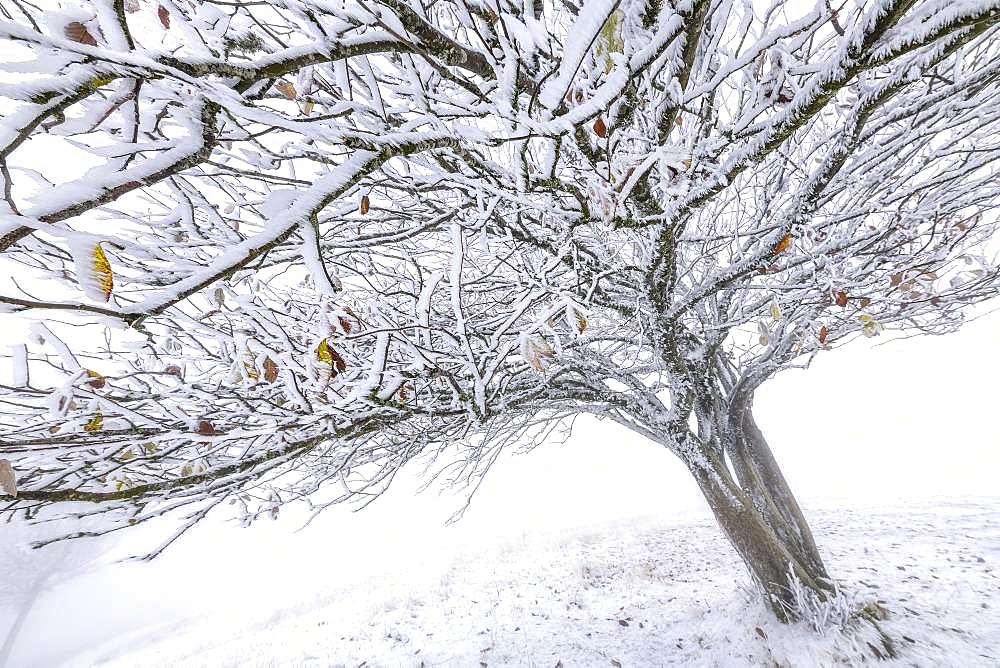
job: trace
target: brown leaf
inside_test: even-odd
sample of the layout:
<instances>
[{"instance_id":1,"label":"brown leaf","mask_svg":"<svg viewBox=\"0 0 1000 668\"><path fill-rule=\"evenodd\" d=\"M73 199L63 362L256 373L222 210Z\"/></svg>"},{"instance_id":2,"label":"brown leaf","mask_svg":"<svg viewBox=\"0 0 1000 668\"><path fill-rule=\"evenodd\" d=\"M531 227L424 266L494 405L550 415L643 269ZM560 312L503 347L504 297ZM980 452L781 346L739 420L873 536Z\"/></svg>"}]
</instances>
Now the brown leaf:
<instances>
[{"instance_id":1,"label":"brown leaf","mask_svg":"<svg viewBox=\"0 0 1000 668\"><path fill-rule=\"evenodd\" d=\"M363 216L368 213L370 209L370 201L368 195L363 195L360 202L360 212Z\"/></svg>"},{"instance_id":2,"label":"brown leaf","mask_svg":"<svg viewBox=\"0 0 1000 668\"><path fill-rule=\"evenodd\" d=\"M935 306L940 306L942 302L942 300L940 296L934 296L930 299L930 303Z\"/></svg>"},{"instance_id":3,"label":"brown leaf","mask_svg":"<svg viewBox=\"0 0 1000 668\"><path fill-rule=\"evenodd\" d=\"M822 345L825 345L829 334L829 329L825 325L820 328L818 336L819 343Z\"/></svg>"},{"instance_id":4,"label":"brown leaf","mask_svg":"<svg viewBox=\"0 0 1000 668\"><path fill-rule=\"evenodd\" d=\"M602 117L598 116L593 125L593 131L598 137L602 138L606 138L607 134L607 128L605 123Z\"/></svg>"},{"instance_id":5,"label":"brown leaf","mask_svg":"<svg viewBox=\"0 0 1000 668\"><path fill-rule=\"evenodd\" d=\"M221 432L216 431L216 429L211 421L207 420L201 420L198 424L196 431L199 435L207 436L219 434Z\"/></svg>"},{"instance_id":6,"label":"brown leaf","mask_svg":"<svg viewBox=\"0 0 1000 668\"><path fill-rule=\"evenodd\" d=\"M344 332L348 334L352 331L352 327L351 323L349 319L342 316L338 316L338 320L341 327Z\"/></svg>"},{"instance_id":7,"label":"brown leaf","mask_svg":"<svg viewBox=\"0 0 1000 668\"><path fill-rule=\"evenodd\" d=\"M263 363L264 374L263 377L264 381L268 383L272 383L276 381L278 377L278 366L270 357L266 357Z\"/></svg>"},{"instance_id":8,"label":"brown leaf","mask_svg":"<svg viewBox=\"0 0 1000 668\"><path fill-rule=\"evenodd\" d=\"M105 387L106 381L104 377L97 372L88 369L86 373L90 379L86 382L95 389L101 389Z\"/></svg>"},{"instance_id":9,"label":"brown leaf","mask_svg":"<svg viewBox=\"0 0 1000 668\"><path fill-rule=\"evenodd\" d=\"M683 124L683 117L680 115L678 115L675 120L676 125L678 126L682 126Z\"/></svg>"},{"instance_id":10,"label":"brown leaf","mask_svg":"<svg viewBox=\"0 0 1000 668\"><path fill-rule=\"evenodd\" d=\"M17 497L17 491L16 478L10 462L5 459L0 459L0 492L13 497Z\"/></svg>"},{"instance_id":11,"label":"brown leaf","mask_svg":"<svg viewBox=\"0 0 1000 668\"><path fill-rule=\"evenodd\" d=\"M158 6L157 14L160 22L164 29L169 29L171 24L170 13L162 4Z\"/></svg>"},{"instance_id":12,"label":"brown leaf","mask_svg":"<svg viewBox=\"0 0 1000 668\"><path fill-rule=\"evenodd\" d=\"M786 234L774 247L772 250L772 255L777 255L781 253L786 251L790 246L793 239L792 234Z\"/></svg>"},{"instance_id":13,"label":"brown leaf","mask_svg":"<svg viewBox=\"0 0 1000 668\"><path fill-rule=\"evenodd\" d=\"M140 7L139 0L124 0L124 8L126 12L130 13L134 13L139 11Z\"/></svg>"},{"instance_id":14,"label":"brown leaf","mask_svg":"<svg viewBox=\"0 0 1000 668\"><path fill-rule=\"evenodd\" d=\"M297 95L295 87L293 84L285 80L280 80L274 87L284 96L289 99L295 99Z\"/></svg>"},{"instance_id":15,"label":"brown leaf","mask_svg":"<svg viewBox=\"0 0 1000 668\"><path fill-rule=\"evenodd\" d=\"M902 272L897 272L892 275L890 279L890 286L895 287L901 284L903 279L903 275Z\"/></svg>"},{"instance_id":16,"label":"brown leaf","mask_svg":"<svg viewBox=\"0 0 1000 668\"><path fill-rule=\"evenodd\" d=\"M331 349L330 352L332 359L333 359L334 367L339 374L345 371L347 367L346 362L337 351Z\"/></svg>"},{"instance_id":17,"label":"brown leaf","mask_svg":"<svg viewBox=\"0 0 1000 668\"><path fill-rule=\"evenodd\" d=\"M176 365L169 365L163 370L167 373L175 376L182 379L183 377L182 371L180 367Z\"/></svg>"},{"instance_id":18,"label":"brown leaf","mask_svg":"<svg viewBox=\"0 0 1000 668\"><path fill-rule=\"evenodd\" d=\"M860 301L860 305L862 308L866 307L871 303L871 299L869 298L862 298Z\"/></svg>"},{"instance_id":19,"label":"brown leaf","mask_svg":"<svg viewBox=\"0 0 1000 668\"><path fill-rule=\"evenodd\" d=\"M64 35L72 41L92 46L96 46L97 42L83 23L75 21L66 25L64 29Z\"/></svg>"},{"instance_id":20,"label":"brown leaf","mask_svg":"<svg viewBox=\"0 0 1000 668\"><path fill-rule=\"evenodd\" d=\"M846 307L848 302L848 295L843 291L835 291L835 304L841 307Z\"/></svg>"},{"instance_id":21,"label":"brown leaf","mask_svg":"<svg viewBox=\"0 0 1000 668\"><path fill-rule=\"evenodd\" d=\"M759 627L755 627L755 631L762 639L766 640L767 636L763 629L758 626Z\"/></svg>"}]
</instances>

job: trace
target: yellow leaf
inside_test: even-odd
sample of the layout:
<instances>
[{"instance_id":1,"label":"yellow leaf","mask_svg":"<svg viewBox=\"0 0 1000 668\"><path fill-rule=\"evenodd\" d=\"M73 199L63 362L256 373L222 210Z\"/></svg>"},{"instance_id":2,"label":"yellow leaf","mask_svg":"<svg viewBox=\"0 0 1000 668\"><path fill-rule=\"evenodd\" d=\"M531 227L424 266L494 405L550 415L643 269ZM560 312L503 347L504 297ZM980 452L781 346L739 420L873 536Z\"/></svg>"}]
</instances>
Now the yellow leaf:
<instances>
[{"instance_id":1,"label":"yellow leaf","mask_svg":"<svg viewBox=\"0 0 1000 668\"><path fill-rule=\"evenodd\" d=\"M84 425L84 430L87 432L94 432L101 431L103 427L103 415L99 410L91 420Z\"/></svg>"},{"instance_id":2,"label":"yellow leaf","mask_svg":"<svg viewBox=\"0 0 1000 668\"><path fill-rule=\"evenodd\" d=\"M304 115L309 116L312 112L314 108L314 102L311 100L307 100L304 105L303 110Z\"/></svg>"},{"instance_id":3,"label":"yellow leaf","mask_svg":"<svg viewBox=\"0 0 1000 668\"><path fill-rule=\"evenodd\" d=\"M113 279L113 275L110 264L99 242L94 247L92 254L92 266L100 291L104 298L104 301L108 301L112 292L114 284Z\"/></svg>"},{"instance_id":4,"label":"yellow leaf","mask_svg":"<svg viewBox=\"0 0 1000 668\"><path fill-rule=\"evenodd\" d=\"M327 339L324 338L317 347L315 351L317 359L322 362L332 365L333 359Z\"/></svg>"},{"instance_id":5,"label":"yellow leaf","mask_svg":"<svg viewBox=\"0 0 1000 668\"><path fill-rule=\"evenodd\" d=\"M775 321L780 321L782 314L780 309L776 303L772 302L769 309L771 317Z\"/></svg>"}]
</instances>

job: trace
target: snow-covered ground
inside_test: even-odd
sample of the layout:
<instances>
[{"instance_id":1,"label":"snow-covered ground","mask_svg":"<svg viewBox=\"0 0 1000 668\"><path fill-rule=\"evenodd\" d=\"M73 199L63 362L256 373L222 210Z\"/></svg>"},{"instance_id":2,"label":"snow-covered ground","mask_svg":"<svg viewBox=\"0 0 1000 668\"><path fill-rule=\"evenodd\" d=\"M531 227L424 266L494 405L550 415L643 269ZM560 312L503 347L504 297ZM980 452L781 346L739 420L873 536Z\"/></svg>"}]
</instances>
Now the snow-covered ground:
<instances>
[{"instance_id":1,"label":"snow-covered ground","mask_svg":"<svg viewBox=\"0 0 1000 668\"><path fill-rule=\"evenodd\" d=\"M65 665L150 666L462 666L495 665L570 666L787 666L856 665L873 660L874 635L862 631L845 635L831 630L823 638L801 626L785 627L774 622L750 592L746 573L712 521L705 518L675 522L646 519L506 540L490 547L457 552L452 559L409 562L402 554L392 567L337 574L335 588L318 588L315 597L262 615L253 612L200 615L196 604L184 620L141 629L74 656ZM850 593L884 604L893 614L882 626L896 641L901 665L970 667L1000 665L1000 499L943 500L893 507L812 510L809 514L829 565ZM274 564L278 571L297 568L295 563Z\"/></svg>"}]
</instances>

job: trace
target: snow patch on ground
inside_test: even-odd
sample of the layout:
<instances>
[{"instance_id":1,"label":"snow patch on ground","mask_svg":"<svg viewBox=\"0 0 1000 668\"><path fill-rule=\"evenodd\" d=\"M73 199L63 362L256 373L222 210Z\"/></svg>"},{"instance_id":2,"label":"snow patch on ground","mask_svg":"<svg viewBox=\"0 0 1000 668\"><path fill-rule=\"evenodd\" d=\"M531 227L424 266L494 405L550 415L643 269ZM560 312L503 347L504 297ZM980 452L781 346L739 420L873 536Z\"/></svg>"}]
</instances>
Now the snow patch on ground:
<instances>
[{"instance_id":1,"label":"snow patch on ground","mask_svg":"<svg viewBox=\"0 0 1000 668\"><path fill-rule=\"evenodd\" d=\"M403 552L394 566L341 578L341 585L262 617L258 612L194 615L184 621L143 629L65 661L65 666L475 666L479 665L582 666L818 666L871 664L878 641L871 629L844 634L831 629L821 637L802 626L782 626L767 614L749 587L749 577L713 522L709 518L683 523L645 519L514 539L490 547L469 548L452 559L413 564ZM878 507L806 511L830 569L852 595L883 604L892 614L881 626L895 640L900 659L883 665L932 666L1000 666L1000 503L996 500L972 499ZM295 569L293 562L275 568Z\"/></svg>"}]
</instances>

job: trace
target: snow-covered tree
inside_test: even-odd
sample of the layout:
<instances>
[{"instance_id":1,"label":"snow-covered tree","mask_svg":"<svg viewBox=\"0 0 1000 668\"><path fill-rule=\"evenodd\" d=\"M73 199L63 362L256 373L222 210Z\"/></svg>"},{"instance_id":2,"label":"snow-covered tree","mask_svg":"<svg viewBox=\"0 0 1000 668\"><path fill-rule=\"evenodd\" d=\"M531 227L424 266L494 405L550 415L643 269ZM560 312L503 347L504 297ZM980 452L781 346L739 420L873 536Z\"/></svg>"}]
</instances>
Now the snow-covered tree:
<instances>
[{"instance_id":1,"label":"snow-covered tree","mask_svg":"<svg viewBox=\"0 0 1000 668\"><path fill-rule=\"evenodd\" d=\"M11 272L0 306L36 321L28 345L13 347L14 381L0 388L0 452L10 469L0 511L45 516L101 517L100 534L166 514L183 516L179 534L222 503L234 503L247 521L299 500L318 510L343 500L372 500L414 459L428 466L428 475L474 488L504 447L530 445L583 412L613 420L674 452L694 476L722 527L775 612L784 619L802 586L822 598L833 586L806 523L751 413L755 390L777 373L860 337L954 331L968 306L996 295L1000 279L989 242L997 229L996 161L1000 156L1000 2L983 0L829 0L803 4L741 0L445 0L423 3L412 0L101 0L52 8L17 0L2 5L0 266Z\"/></svg>"}]
</instances>

